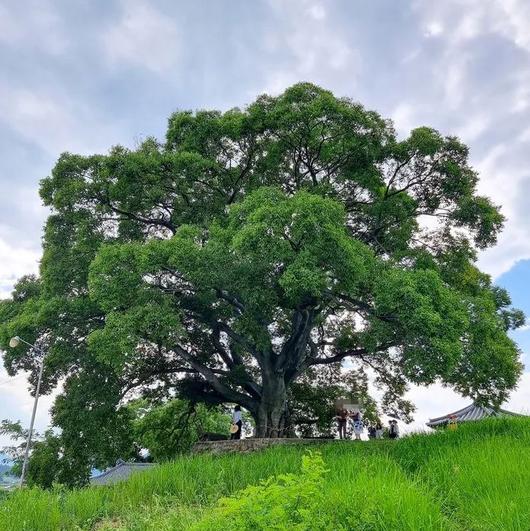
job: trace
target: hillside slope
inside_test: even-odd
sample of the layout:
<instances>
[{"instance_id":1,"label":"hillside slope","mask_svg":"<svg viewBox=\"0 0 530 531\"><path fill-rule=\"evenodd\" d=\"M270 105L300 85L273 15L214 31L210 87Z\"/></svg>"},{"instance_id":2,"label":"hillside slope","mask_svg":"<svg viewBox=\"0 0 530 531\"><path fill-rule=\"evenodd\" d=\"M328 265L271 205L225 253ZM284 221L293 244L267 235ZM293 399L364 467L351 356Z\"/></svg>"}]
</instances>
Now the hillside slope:
<instances>
[{"instance_id":1,"label":"hillside slope","mask_svg":"<svg viewBox=\"0 0 530 531\"><path fill-rule=\"evenodd\" d=\"M59 529L167 530L192 529L259 529L275 525L275 529L373 529L444 529L509 530L530 529L530 418L484 420L460 426L457 431L409 437L398 441L332 442L319 447L326 471L317 476L312 468L300 473L301 457L308 451L302 447L277 447L260 453L241 455L183 457L112 487L89 488L71 492L29 489L13 493L0 504L0 530L55 531ZM241 496L219 506L218 500L272 476L286 473L296 474L271 484L268 489L253 489L248 496Z\"/></svg>"}]
</instances>

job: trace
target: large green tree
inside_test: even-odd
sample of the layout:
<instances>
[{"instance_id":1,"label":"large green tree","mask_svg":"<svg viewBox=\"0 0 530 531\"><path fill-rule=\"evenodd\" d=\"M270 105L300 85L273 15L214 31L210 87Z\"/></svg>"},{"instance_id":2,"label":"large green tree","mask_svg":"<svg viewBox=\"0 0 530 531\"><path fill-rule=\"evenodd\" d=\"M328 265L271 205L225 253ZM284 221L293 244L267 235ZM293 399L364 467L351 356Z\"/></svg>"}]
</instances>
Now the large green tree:
<instances>
[{"instance_id":1,"label":"large green tree","mask_svg":"<svg viewBox=\"0 0 530 531\"><path fill-rule=\"evenodd\" d=\"M69 442L123 440L123 403L138 393L182 396L212 403L238 403L253 415L259 436L275 437L284 433L291 418L288 405L292 390L321 367L345 362L372 372L376 384L384 388L383 407L395 409L410 383L427 384L439 381L472 398L499 404L516 384L521 370L517 347L507 336L507 330L523 323L522 313L511 309L509 296L475 267L476 251L494 244L504 219L496 206L476 193L477 173L469 166L467 146L428 127L414 129L406 140L398 140L391 122L355 103L308 83L293 86L277 97L262 96L243 110L178 112L171 116L164 144L150 138L134 150L116 146L106 155L83 156L63 153L49 177L42 181L41 196L51 212L46 224L40 277L20 280L11 299L0 304L1 344L6 349L9 336L19 334L49 352L45 365L45 390L64 380L64 387L52 414ZM11 374L29 368L34 381L38 360L22 346L7 350L4 363ZM110 456L120 445L101 442Z\"/></svg>"}]
</instances>

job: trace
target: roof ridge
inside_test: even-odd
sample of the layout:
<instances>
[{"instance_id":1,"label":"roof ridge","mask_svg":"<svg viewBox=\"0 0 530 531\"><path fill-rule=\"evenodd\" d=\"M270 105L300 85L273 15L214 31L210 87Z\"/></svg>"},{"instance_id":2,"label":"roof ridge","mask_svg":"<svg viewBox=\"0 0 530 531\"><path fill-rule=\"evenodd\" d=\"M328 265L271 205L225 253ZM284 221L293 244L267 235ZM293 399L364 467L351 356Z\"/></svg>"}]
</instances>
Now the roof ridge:
<instances>
[{"instance_id":1,"label":"roof ridge","mask_svg":"<svg viewBox=\"0 0 530 531\"><path fill-rule=\"evenodd\" d=\"M106 476L111 473L120 468L123 466L153 466L156 464L154 463L142 463L131 461L122 461L111 467L109 468L103 472L99 475L92 478L91 479L101 478Z\"/></svg>"},{"instance_id":2,"label":"roof ridge","mask_svg":"<svg viewBox=\"0 0 530 531\"><path fill-rule=\"evenodd\" d=\"M474 401L473 403L457 411L438 417L429 419L429 420L426 424L431 427L442 425L448 422L453 417L461 421L478 420L485 417L505 415L508 416L516 416L520 414L515 413L488 405L479 404Z\"/></svg>"},{"instance_id":3,"label":"roof ridge","mask_svg":"<svg viewBox=\"0 0 530 531\"><path fill-rule=\"evenodd\" d=\"M454 412L443 415L439 417L429 419L430 422L434 422L442 419L447 418L453 415L457 416L455 415L461 414L468 411L473 408L476 404L474 401L473 403L461 409Z\"/></svg>"}]
</instances>

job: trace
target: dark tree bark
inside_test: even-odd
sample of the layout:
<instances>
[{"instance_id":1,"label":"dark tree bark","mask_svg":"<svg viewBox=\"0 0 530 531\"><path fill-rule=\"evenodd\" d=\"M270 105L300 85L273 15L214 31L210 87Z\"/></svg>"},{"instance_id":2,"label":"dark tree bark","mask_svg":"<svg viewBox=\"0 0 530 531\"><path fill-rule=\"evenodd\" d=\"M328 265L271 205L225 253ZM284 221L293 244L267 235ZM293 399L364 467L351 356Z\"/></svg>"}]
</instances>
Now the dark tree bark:
<instances>
[{"instance_id":1,"label":"dark tree bark","mask_svg":"<svg viewBox=\"0 0 530 531\"><path fill-rule=\"evenodd\" d=\"M256 423L256 437L262 437L273 438L284 437L288 428L287 423L287 389L285 381L285 374L282 372L277 372L272 370L263 375L262 398L258 406L257 411L253 416Z\"/></svg>"}]
</instances>

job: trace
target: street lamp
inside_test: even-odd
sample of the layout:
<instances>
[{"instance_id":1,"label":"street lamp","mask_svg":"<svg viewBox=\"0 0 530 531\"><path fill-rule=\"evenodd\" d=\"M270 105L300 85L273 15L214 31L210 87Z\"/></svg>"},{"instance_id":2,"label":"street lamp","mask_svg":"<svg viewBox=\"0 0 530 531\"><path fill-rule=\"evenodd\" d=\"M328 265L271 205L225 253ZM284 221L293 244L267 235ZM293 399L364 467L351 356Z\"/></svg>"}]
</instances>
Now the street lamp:
<instances>
[{"instance_id":1,"label":"street lamp","mask_svg":"<svg viewBox=\"0 0 530 531\"><path fill-rule=\"evenodd\" d=\"M24 483L27 467L27 465L33 432L34 422L37 408L44 365L44 353L41 349L17 336L10 339L9 346L12 348L16 348L20 343L24 343L42 355L42 358L40 364L38 377L35 396L33 408L27 440L26 445L22 469L20 484L21 487Z\"/></svg>"},{"instance_id":2,"label":"street lamp","mask_svg":"<svg viewBox=\"0 0 530 531\"><path fill-rule=\"evenodd\" d=\"M11 348L15 348L19 345L20 341L20 339L18 336L14 336L16 337L11 338L9 344L9 345Z\"/></svg>"}]
</instances>

